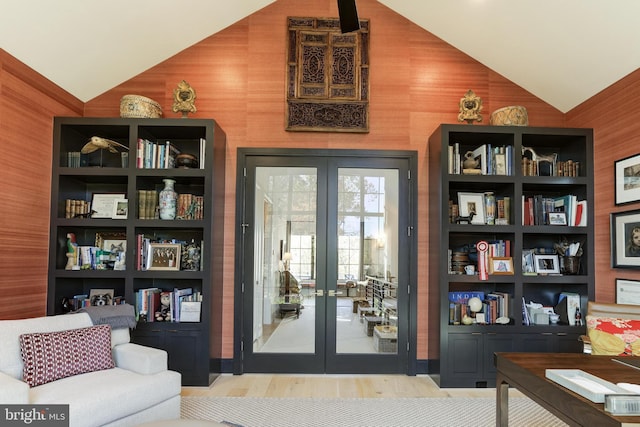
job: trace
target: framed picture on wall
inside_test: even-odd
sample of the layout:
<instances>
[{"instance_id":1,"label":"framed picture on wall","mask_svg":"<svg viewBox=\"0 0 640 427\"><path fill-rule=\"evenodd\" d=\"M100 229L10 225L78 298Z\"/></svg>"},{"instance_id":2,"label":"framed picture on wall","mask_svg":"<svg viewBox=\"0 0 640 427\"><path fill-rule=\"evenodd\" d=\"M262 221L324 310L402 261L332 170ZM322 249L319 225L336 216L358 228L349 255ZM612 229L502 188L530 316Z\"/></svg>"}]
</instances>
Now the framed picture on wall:
<instances>
[{"instance_id":1,"label":"framed picture on wall","mask_svg":"<svg viewBox=\"0 0 640 427\"><path fill-rule=\"evenodd\" d=\"M640 199L640 153L615 162L615 204L618 205L639 201Z\"/></svg>"},{"instance_id":2,"label":"framed picture on wall","mask_svg":"<svg viewBox=\"0 0 640 427\"><path fill-rule=\"evenodd\" d=\"M611 253L611 266L614 268L640 268L640 210L633 210L624 212L612 213L610 217Z\"/></svg>"},{"instance_id":3,"label":"framed picture on wall","mask_svg":"<svg viewBox=\"0 0 640 427\"><path fill-rule=\"evenodd\" d=\"M621 279L616 279L616 304L627 304L640 305L640 281L635 280Z\"/></svg>"}]
</instances>

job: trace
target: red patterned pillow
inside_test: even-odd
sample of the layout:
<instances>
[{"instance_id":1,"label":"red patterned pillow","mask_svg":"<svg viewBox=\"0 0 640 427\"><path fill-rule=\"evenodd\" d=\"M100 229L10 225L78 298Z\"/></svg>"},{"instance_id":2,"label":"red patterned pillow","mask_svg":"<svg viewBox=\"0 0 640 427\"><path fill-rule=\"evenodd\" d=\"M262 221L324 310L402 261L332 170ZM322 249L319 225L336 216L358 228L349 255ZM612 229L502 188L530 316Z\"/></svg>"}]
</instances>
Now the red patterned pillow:
<instances>
[{"instance_id":1,"label":"red patterned pillow","mask_svg":"<svg viewBox=\"0 0 640 427\"><path fill-rule=\"evenodd\" d=\"M19 336L23 363L23 380L33 387L60 379L79 374L113 368L114 364L111 349L111 325L99 325L91 327L55 332L23 334Z\"/></svg>"},{"instance_id":2,"label":"red patterned pillow","mask_svg":"<svg viewBox=\"0 0 640 427\"><path fill-rule=\"evenodd\" d=\"M587 330L591 343L593 355L629 355L640 356L640 320L633 320L613 318L598 317L586 315L587 326Z\"/></svg>"}]
</instances>

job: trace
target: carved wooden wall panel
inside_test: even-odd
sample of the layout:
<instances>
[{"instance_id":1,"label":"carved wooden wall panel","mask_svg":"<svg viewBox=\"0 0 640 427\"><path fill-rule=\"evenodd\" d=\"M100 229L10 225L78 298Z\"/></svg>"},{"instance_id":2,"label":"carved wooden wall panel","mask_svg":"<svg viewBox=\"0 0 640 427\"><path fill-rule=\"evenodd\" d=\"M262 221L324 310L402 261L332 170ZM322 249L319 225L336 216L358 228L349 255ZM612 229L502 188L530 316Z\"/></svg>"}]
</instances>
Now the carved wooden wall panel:
<instances>
[{"instance_id":1,"label":"carved wooden wall panel","mask_svg":"<svg viewBox=\"0 0 640 427\"><path fill-rule=\"evenodd\" d=\"M369 98L369 20L361 20L361 31L341 34L339 20L332 18L305 18L289 17L288 21L287 84L287 101L286 130L294 131L369 132L368 102Z\"/></svg>"}]
</instances>

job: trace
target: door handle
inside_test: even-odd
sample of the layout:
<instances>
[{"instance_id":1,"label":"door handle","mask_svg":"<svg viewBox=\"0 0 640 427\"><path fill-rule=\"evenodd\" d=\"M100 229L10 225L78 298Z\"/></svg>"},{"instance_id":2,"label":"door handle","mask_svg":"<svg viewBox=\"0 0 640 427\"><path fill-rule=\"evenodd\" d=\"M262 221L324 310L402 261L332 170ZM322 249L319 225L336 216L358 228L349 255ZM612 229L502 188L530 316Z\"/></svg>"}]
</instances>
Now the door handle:
<instances>
[{"instance_id":1,"label":"door handle","mask_svg":"<svg viewBox=\"0 0 640 427\"><path fill-rule=\"evenodd\" d=\"M324 290L320 289L322 290L315 291L317 292L312 292L311 295L320 296L318 297L323 297L324 295Z\"/></svg>"},{"instance_id":2,"label":"door handle","mask_svg":"<svg viewBox=\"0 0 640 427\"><path fill-rule=\"evenodd\" d=\"M342 291L330 290L328 292L328 296L330 297L339 295L343 295L343 293Z\"/></svg>"}]
</instances>

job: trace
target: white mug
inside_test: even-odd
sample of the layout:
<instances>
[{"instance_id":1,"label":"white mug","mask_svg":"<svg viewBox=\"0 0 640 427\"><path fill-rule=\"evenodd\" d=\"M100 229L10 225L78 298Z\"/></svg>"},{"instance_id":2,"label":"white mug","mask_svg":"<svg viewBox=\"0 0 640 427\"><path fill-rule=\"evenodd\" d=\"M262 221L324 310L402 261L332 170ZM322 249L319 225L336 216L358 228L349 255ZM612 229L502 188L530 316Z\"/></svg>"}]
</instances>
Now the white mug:
<instances>
[{"instance_id":1,"label":"white mug","mask_svg":"<svg viewBox=\"0 0 640 427\"><path fill-rule=\"evenodd\" d=\"M473 265L466 265L464 268L467 275L471 275L475 274L475 266Z\"/></svg>"}]
</instances>

